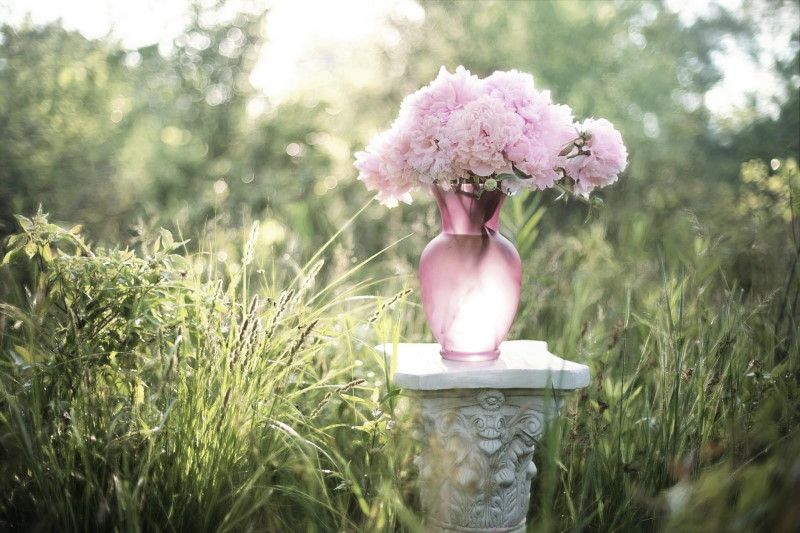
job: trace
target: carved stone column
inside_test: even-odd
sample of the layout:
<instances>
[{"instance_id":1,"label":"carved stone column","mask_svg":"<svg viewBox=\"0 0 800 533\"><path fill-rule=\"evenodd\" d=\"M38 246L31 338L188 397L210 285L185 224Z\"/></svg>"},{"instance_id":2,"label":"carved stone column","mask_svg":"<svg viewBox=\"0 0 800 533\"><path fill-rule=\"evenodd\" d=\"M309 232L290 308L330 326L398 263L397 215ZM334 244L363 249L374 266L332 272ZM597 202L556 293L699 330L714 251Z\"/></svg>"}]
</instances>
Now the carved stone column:
<instances>
[{"instance_id":1,"label":"carved stone column","mask_svg":"<svg viewBox=\"0 0 800 533\"><path fill-rule=\"evenodd\" d=\"M548 352L546 343L541 341L507 341L501 345L501 355L497 360L477 363L450 361L440 358L438 344L414 344L382 345L381 350L396 357L394 381L412 400L417 428L414 436L422 445L415 462L419 470L420 495L427 515L427 530L432 533L459 532L481 533L524 532L530 496L531 480L537 471L532 459L535 445L547 421L558 416L564 393L587 386L590 379L588 367L556 357Z\"/></svg>"}]
</instances>

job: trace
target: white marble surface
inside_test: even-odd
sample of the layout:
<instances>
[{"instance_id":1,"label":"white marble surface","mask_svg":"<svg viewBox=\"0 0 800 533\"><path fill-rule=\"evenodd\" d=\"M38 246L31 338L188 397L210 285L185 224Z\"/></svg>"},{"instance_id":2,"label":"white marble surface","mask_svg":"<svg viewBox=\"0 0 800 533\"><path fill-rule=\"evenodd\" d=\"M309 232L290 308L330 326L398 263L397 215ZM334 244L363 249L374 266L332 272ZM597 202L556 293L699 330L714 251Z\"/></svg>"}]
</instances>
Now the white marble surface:
<instances>
[{"instance_id":1,"label":"white marble surface","mask_svg":"<svg viewBox=\"0 0 800 533\"><path fill-rule=\"evenodd\" d=\"M391 356L396 346L397 365L394 375L395 385L411 390L425 391L430 390L488 388L507 389L511 388L573 390L587 386L590 382L590 372L588 366L559 358L548 351L546 342L534 340L504 341L500 346L501 356L496 360L484 362L460 362L443 359L439 353L440 345L436 343L412 343L386 344L376 347L381 352Z\"/></svg>"}]
</instances>

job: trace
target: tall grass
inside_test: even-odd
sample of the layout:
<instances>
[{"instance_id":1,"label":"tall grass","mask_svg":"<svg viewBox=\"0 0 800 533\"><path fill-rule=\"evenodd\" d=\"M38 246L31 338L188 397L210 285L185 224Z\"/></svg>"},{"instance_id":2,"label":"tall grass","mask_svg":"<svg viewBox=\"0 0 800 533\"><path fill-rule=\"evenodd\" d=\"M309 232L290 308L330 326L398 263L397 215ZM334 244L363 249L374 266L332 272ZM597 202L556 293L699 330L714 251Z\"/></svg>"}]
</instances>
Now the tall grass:
<instances>
[{"instance_id":1,"label":"tall grass","mask_svg":"<svg viewBox=\"0 0 800 533\"><path fill-rule=\"evenodd\" d=\"M0 492L0 526L9 530L68 531L421 531L412 460L415 450L404 398L391 382L391 365L371 348L378 343L420 339L425 320L414 302L414 276L380 277L385 266L355 261L331 240L323 249L280 260L257 250L258 225L236 237L239 258L222 261L214 248L191 256L166 230L145 238L142 250L90 250L76 233L53 226L42 216L21 220L22 232L9 243L0 296ZM553 352L592 367L592 385L568 397L561 418L544 433L534 458L540 471L534 482L529 531L791 531L797 524L800 459L800 353L793 305L800 290L797 262L775 268L785 273L780 292L762 294L741 288L725 274L727 252L706 235L675 231L674 240L650 248L629 238L630 249L617 249L604 223L586 223L570 238L537 233L545 207L539 202L518 203L504 215L527 259L521 309L512 337L547 339Z\"/></svg>"},{"instance_id":2,"label":"tall grass","mask_svg":"<svg viewBox=\"0 0 800 533\"><path fill-rule=\"evenodd\" d=\"M253 259L254 226L238 268L221 271L213 252L189 258L176 253L181 247L165 230L151 244L147 258L128 250L90 251L75 233L50 225L41 213L33 220L21 219L24 231L12 241L5 267L2 315L3 376L0 385L2 461L0 523L5 529L51 531L339 531L386 526L396 521L394 508L404 504L385 488L397 471L393 457L381 453L393 423L384 380L356 359L359 341L352 333L374 310L374 304L353 306L355 290L343 284L346 274L318 289L314 283L321 267L316 257L293 277L274 284L276 275L247 280ZM249 285L259 287L258 295L247 295Z\"/></svg>"},{"instance_id":3,"label":"tall grass","mask_svg":"<svg viewBox=\"0 0 800 533\"><path fill-rule=\"evenodd\" d=\"M542 244L534 264L546 264L548 255L561 275L550 278L548 272L531 276L523 291L528 291L527 314L534 319L518 328L521 336L547 338L554 352L590 365L593 383L568 401L561 420L543 438L536 460L540 465L530 517L532 531L655 531L684 529L700 531L790 531L796 528L800 503L789 495L800 490L800 357L795 314L779 312L800 293L796 257L800 250L796 245L780 258L788 264L774 266L787 277L774 283L784 289L763 295L744 290L725 277L724 250L714 249L706 236L689 236L688 246L670 243L673 248L689 248L690 253L666 255L657 247L635 260L636 272L625 272L633 253L614 249L597 224L583 226L574 240L552 239Z\"/></svg>"}]
</instances>

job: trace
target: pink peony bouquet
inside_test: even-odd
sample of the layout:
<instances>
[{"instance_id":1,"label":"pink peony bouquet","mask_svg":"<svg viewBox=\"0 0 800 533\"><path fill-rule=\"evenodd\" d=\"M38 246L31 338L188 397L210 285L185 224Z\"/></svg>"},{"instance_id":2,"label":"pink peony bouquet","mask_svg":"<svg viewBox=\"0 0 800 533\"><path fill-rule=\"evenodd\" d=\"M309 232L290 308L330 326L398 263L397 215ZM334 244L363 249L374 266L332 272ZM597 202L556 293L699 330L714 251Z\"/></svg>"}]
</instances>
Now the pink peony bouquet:
<instances>
[{"instance_id":1,"label":"pink peony bouquet","mask_svg":"<svg viewBox=\"0 0 800 533\"><path fill-rule=\"evenodd\" d=\"M365 150L355 154L359 178L382 204L393 207L400 201L411 203L411 193L425 186L435 185L447 189L459 184L470 183L475 185L476 194L497 189L510 194L522 189L544 189L556 187L586 198L594 188L612 184L627 165L627 152L619 132L606 119L587 119L582 124L575 123L569 106L552 103L549 91L536 91L531 75L516 71L498 72L481 79L459 66L452 75L443 66L436 79L429 85L406 97L402 103L398 117L389 129L373 137Z\"/></svg>"}]
</instances>

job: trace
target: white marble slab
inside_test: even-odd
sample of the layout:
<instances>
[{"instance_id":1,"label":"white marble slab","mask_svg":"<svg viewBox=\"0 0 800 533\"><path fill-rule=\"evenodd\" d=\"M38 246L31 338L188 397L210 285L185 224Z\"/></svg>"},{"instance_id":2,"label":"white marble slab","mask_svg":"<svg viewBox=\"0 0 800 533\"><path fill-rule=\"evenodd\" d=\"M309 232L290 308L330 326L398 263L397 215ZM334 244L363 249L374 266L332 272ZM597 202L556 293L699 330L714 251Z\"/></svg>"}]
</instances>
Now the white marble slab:
<instances>
[{"instance_id":1,"label":"white marble slab","mask_svg":"<svg viewBox=\"0 0 800 533\"><path fill-rule=\"evenodd\" d=\"M423 391L429 390L489 388L508 389L512 388L570 390L586 387L590 382L590 374L588 366L559 358L548 351L547 342L534 340L504 341L500 346L501 356L496 360L484 362L462 362L443 359L439 353L440 345L436 343L405 343L380 345L376 349L390 356L396 346L397 364L394 379L396 386Z\"/></svg>"}]
</instances>

